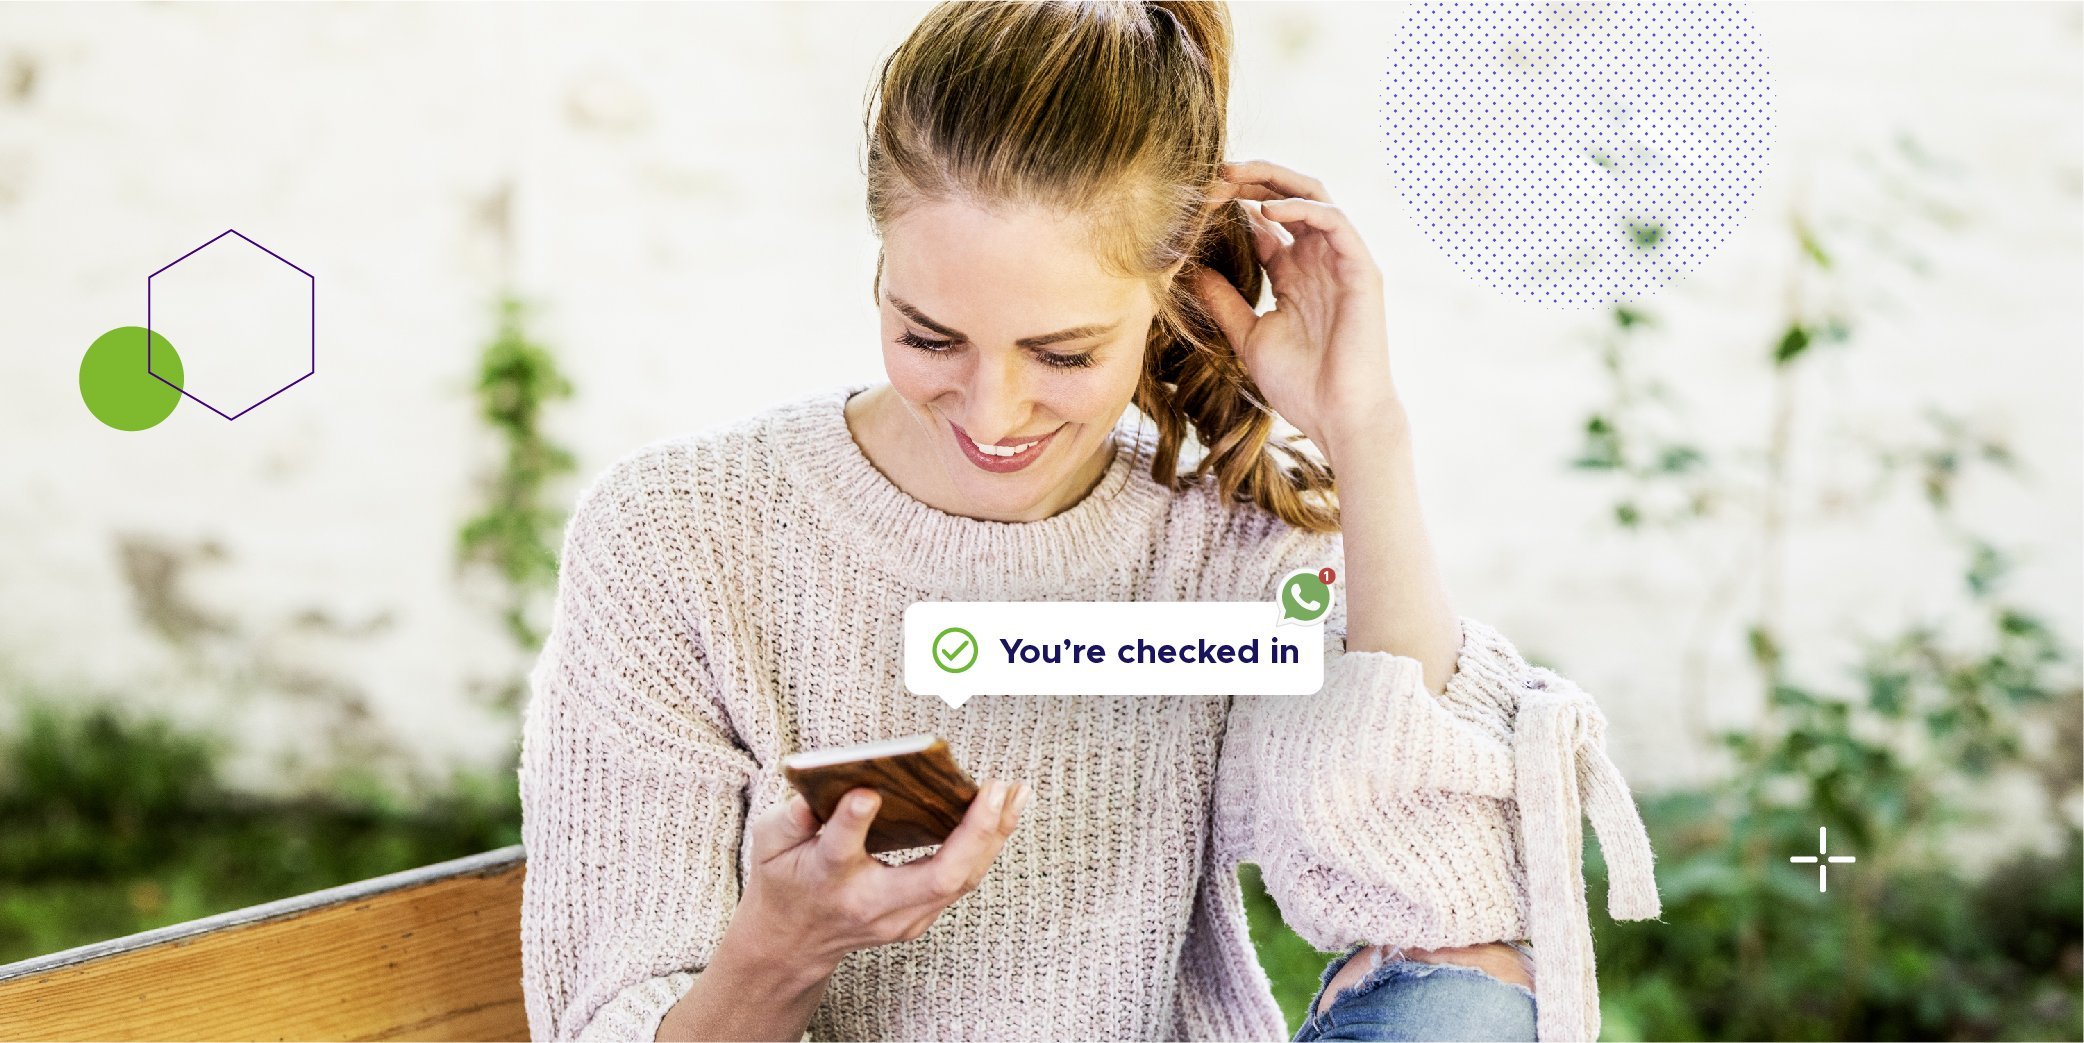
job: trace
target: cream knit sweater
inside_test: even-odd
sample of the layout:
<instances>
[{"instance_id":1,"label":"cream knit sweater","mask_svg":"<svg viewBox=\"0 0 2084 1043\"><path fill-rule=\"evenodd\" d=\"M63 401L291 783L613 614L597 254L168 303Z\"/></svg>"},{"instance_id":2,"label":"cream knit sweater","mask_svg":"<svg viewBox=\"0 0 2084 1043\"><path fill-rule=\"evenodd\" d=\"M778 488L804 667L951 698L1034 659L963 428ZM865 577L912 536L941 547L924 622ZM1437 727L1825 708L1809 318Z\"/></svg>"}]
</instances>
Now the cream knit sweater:
<instances>
[{"instance_id":1,"label":"cream knit sweater","mask_svg":"<svg viewBox=\"0 0 2084 1043\"><path fill-rule=\"evenodd\" d=\"M1636 920L1659 913L1648 842L1624 782L1603 751L1603 715L1569 680L1526 663L1500 633L1465 617L1461 657L1444 698L1426 691L1417 659L1343 649L1343 614L1328 619L1324 689L1309 697L979 697L956 709L901 685L901 612L918 600L1269 600L1285 572L1343 563L1339 537L1300 532L1253 505L1222 502L1207 483L1174 494L1148 476L1154 437L1128 413L1110 469L1086 499L1045 521L1002 523L943 514L898 490L861 454L844 421L845 387L719 429L652 442L617 460L581 493L566 530L553 626L531 677L519 779L528 860L521 924L526 1011L534 1039L648 1039L709 959L736 905L748 849L745 822L788 794L778 761L791 752L923 732L941 735L971 775L1031 780L1037 796L984 880L914 941L852 952L839 964L806 1035L818 1039L1285 1039L1285 1025L1248 936L1236 863L1256 862L1288 925L1324 952L1372 942L1434 947L1529 937L1534 944L1540 1037L1595 1039L1600 1023L1581 861L1581 814L1589 812L1611 867L1610 914ZM896 864L932 853L923 847L878 856Z\"/></svg>"}]
</instances>

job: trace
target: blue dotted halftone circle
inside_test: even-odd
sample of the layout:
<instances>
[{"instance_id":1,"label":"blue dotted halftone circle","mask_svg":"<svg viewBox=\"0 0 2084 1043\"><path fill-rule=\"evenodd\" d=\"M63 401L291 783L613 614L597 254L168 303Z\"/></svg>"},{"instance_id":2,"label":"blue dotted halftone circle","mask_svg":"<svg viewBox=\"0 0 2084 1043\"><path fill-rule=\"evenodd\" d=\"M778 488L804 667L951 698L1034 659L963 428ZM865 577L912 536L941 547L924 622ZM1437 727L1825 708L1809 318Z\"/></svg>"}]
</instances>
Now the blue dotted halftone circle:
<instances>
[{"instance_id":1,"label":"blue dotted halftone circle","mask_svg":"<svg viewBox=\"0 0 2084 1043\"><path fill-rule=\"evenodd\" d=\"M1766 55L1746 12L1731 4L1585 3L1422 3L1408 18L1392 55L1387 92L1387 151L1407 205L1424 233L1464 272L1518 297L1559 306L1586 306L1647 297L1705 262L1746 217L1768 166L1773 136L1773 93Z\"/></svg>"}]
</instances>

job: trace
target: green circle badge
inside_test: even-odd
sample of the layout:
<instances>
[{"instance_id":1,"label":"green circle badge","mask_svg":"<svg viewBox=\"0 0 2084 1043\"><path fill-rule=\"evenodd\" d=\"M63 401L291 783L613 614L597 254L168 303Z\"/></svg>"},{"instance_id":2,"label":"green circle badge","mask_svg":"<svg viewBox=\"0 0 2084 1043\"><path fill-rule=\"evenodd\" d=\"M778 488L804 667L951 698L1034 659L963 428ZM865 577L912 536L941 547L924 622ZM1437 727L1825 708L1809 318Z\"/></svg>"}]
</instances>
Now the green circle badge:
<instances>
[{"instance_id":1,"label":"green circle badge","mask_svg":"<svg viewBox=\"0 0 2084 1043\"><path fill-rule=\"evenodd\" d=\"M79 368L79 386L83 401L94 416L109 427L127 431L145 430L161 422L173 411L182 396L179 387L184 378L180 357L166 339L141 327L127 326L104 333L87 349ZM148 370L147 336L151 344Z\"/></svg>"},{"instance_id":2,"label":"green circle badge","mask_svg":"<svg viewBox=\"0 0 2084 1043\"><path fill-rule=\"evenodd\" d=\"M949 673L961 673L974 665L978 657L979 649L974 635L962 627L949 627L939 633L933 643L933 652L936 666Z\"/></svg>"}]
</instances>

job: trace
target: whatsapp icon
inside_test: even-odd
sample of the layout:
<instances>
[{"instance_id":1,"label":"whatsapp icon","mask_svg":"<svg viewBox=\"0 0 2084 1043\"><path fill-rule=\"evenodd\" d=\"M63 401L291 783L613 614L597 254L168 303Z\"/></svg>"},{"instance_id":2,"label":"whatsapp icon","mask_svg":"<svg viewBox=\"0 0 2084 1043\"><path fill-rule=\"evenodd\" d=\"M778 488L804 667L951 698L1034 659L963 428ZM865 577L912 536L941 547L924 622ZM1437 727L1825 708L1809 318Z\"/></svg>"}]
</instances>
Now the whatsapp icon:
<instances>
[{"instance_id":1,"label":"whatsapp icon","mask_svg":"<svg viewBox=\"0 0 2084 1043\"><path fill-rule=\"evenodd\" d=\"M1277 595L1280 611L1280 624L1307 624L1319 621L1331 611L1335 594L1331 585L1336 575L1331 568L1316 571L1300 570L1289 574L1281 581Z\"/></svg>"}]
</instances>

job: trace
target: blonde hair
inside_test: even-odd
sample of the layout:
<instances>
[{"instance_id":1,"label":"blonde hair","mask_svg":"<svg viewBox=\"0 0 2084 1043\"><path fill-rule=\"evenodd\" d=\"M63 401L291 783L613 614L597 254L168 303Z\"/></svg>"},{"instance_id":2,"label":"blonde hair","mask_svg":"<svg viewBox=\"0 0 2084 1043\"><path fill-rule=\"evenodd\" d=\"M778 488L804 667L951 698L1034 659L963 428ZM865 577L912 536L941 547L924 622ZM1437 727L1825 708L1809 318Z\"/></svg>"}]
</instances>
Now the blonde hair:
<instances>
[{"instance_id":1,"label":"blonde hair","mask_svg":"<svg viewBox=\"0 0 2084 1043\"><path fill-rule=\"evenodd\" d=\"M1165 277L1185 260L1217 271L1249 301L1258 301L1265 276L1253 250L1250 221L1237 200L1209 203L1226 150L1231 24L1225 4L1198 0L1059 2L957 0L936 5L884 63L870 91L864 119L868 214L877 233L917 204L956 199L989 211L1002 206L1035 206L1084 217L1104 270L1149 281L1157 305L1133 402L1154 423L1159 440L1152 476L1173 490L1213 472L1224 496L1258 504L1298 528L1325 533L1339 525L1336 494L1329 465L1273 434L1274 419L1223 333L1181 277ZM1206 450L1190 476L1179 474L1179 455L1190 432ZM872 292L880 304L881 255Z\"/></svg>"}]
</instances>

